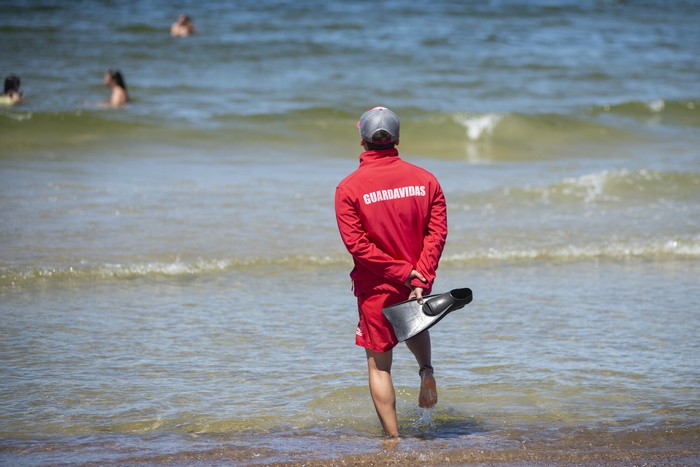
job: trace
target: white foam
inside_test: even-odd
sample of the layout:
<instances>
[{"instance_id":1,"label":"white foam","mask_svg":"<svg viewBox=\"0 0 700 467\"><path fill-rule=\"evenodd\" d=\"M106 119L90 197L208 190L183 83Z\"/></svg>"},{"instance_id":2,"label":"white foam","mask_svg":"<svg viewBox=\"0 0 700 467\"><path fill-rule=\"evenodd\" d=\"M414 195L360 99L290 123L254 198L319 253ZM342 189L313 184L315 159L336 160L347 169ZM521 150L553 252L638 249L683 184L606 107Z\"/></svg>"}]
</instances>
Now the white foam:
<instances>
[{"instance_id":1,"label":"white foam","mask_svg":"<svg viewBox=\"0 0 700 467\"><path fill-rule=\"evenodd\" d=\"M459 114L454 116L454 121L465 127L468 138L472 141L478 141L484 134L491 135L503 116L500 114L489 113L484 115L479 116L467 114Z\"/></svg>"},{"instance_id":2,"label":"white foam","mask_svg":"<svg viewBox=\"0 0 700 467\"><path fill-rule=\"evenodd\" d=\"M171 263L163 263L157 262L127 265L115 264L106 264L98 270L104 277L117 277L135 275L143 276L151 274L158 274L168 276L176 276L200 273L226 269L228 262L215 260L207 261L201 259L190 263L182 262L178 259Z\"/></svg>"},{"instance_id":3,"label":"white foam","mask_svg":"<svg viewBox=\"0 0 700 467\"><path fill-rule=\"evenodd\" d=\"M23 121L32 119L32 113L10 112L7 113L3 112L2 115L5 116L10 119L17 121Z\"/></svg>"},{"instance_id":4,"label":"white foam","mask_svg":"<svg viewBox=\"0 0 700 467\"><path fill-rule=\"evenodd\" d=\"M582 196L585 203L592 203L598 201L610 200L605 195L605 187L612 176L625 176L629 173L625 169L621 172L613 173L606 171L593 174L588 174L576 177L563 179L562 193L566 195L577 195Z\"/></svg>"},{"instance_id":5,"label":"white foam","mask_svg":"<svg viewBox=\"0 0 700 467\"><path fill-rule=\"evenodd\" d=\"M647 103L647 107L653 112L657 113L662 111L665 107L665 103L663 99L658 99Z\"/></svg>"},{"instance_id":6,"label":"white foam","mask_svg":"<svg viewBox=\"0 0 700 467\"><path fill-rule=\"evenodd\" d=\"M688 258L700 258L700 237L682 239L663 239L648 241L612 241L607 243L582 245L571 244L524 248L512 247L483 249L452 255L442 260L449 262L480 261L521 261L547 259L560 260L594 259L603 258L623 259L628 258L657 258L661 259Z\"/></svg>"}]
</instances>

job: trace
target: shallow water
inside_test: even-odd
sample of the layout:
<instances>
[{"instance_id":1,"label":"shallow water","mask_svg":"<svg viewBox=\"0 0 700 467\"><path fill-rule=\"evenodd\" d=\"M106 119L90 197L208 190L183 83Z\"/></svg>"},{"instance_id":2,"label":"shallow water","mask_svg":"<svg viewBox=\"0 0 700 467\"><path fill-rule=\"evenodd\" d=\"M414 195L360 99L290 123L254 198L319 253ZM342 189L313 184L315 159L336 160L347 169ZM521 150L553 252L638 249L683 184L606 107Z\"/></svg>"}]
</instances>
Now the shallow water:
<instances>
[{"instance_id":1,"label":"shallow water","mask_svg":"<svg viewBox=\"0 0 700 467\"><path fill-rule=\"evenodd\" d=\"M184 40L170 40L166 29L178 13L166 3L79 2L62 5L27 0L0 11L0 38L28 52L0 56L0 69L20 73L28 100L21 106L0 110L0 464L135 463L183 464L221 462L244 464L286 462L520 463L693 462L698 439L700 373L697 368L700 286L700 144L694 30L695 3L529 2L433 3L430 12L398 3L305 3L214 2L191 10L201 34ZM332 203L335 184L356 167L360 148L355 123L361 112L378 103L393 107L402 118L401 156L436 173L446 194L450 230L435 289L470 286L475 301L431 330L441 402L431 412L417 408L417 368L403 345L396 351L394 373L402 438L397 448L385 445L367 390L364 352L353 344L356 313L348 275L352 263L337 234ZM127 109L109 110L93 106L107 95L100 83L105 67L122 68L134 101ZM372 8L387 9L384 27L364 19ZM383 58L383 68L368 60L368 51Z\"/></svg>"},{"instance_id":2,"label":"shallow water","mask_svg":"<svg viewBox=\"0 0 700 467\"><path fill-rule=\"evenodd\" d=\"M7 460L15 449L45 463L137 458L166 452L177 457L214 449L239 449L262 456L264 463L308 453L311 460L375 451L380 433L367 394L362 353L347 342L353 327L351 297L327 292L328 288L344 290L343 268L329 265L321 275L305 267L291 266L279 273L279 265L251 267L219 274L78 281L69 278L33 289L4 293L3 369L2 422ZM405 348L397 351L395 371L401 431L408 438L436 440L435 449L461 449L487 442L491 449L508 449L512 429L526 436L558 438L562 430L589 430L596 433L695 426L697 418L697 315L688 315L687 302L699 297L696 262L629 260L521 263L445 267L442 274L458 284L470 284L479 295L468 310L449 317L432 331L440 395L439 407L428 414L417 407L417 368Z\"/></svg>"}]
</instances>

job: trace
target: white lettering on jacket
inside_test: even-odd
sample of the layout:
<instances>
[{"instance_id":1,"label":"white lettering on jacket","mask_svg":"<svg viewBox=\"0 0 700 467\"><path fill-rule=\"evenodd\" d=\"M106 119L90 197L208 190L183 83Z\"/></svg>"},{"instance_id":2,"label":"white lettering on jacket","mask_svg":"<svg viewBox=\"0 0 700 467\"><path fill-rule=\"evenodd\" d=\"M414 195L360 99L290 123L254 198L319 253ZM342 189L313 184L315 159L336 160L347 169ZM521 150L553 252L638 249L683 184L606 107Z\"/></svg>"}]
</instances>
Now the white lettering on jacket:
<instances>
[{"instance_id":1,"label":"white lettering on jacket","mask_svg":"<svg viewBox=\"0 0 700 467\"><path fill-rule=\"evenodd\" d=\"M366 205L377 202L409 197L426 196L426 190L425 186L406 186L404 187L382 190L378 190L373 192L367 193L363 195L363 200Z\"/></svg>"}]
</instances>

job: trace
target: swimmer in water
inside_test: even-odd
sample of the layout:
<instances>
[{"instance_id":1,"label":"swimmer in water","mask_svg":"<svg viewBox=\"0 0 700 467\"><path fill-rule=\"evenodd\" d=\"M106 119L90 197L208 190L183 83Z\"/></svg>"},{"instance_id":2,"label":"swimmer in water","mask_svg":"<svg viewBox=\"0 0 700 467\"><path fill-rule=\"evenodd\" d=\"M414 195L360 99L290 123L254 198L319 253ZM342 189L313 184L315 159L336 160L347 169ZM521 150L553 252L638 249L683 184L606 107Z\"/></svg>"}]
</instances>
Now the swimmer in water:
<instances>
[{"instance_id":1,"label":"swimmer in water","mask_svg":"<svg viewBox=\"0 0 700 467\"><path fill-rule=\"evenodd\" d=\"M110 69L105 73L103 82L105 86L111 89L112 93L107 103L111 107L121 107L126 105L129 101L127 89L124 79L120 71Z\"/></svg>"},{"instance_id":2,"label":"swimmer in water","mask_svg":"<svg viewBox=\"0 0 700 467\"><path fill-rule=\"evenodd\" d=\"M20 90L21 81L18 75L11 74L6 77L4 83L4 90L2 96L0 96L0 104L9 106L18 104L23 101L23 94Z\"/></svg>"},{"instance_id":3,"label":"swimmer in water","mask_svg":"<svg viewBox=\"0 0 700 467\"><path fill-rule=\"evenodd\" d=\"M194 26L193 21L191 17L185 14L180 14L176 22L171 25L171 36L176 37L186 37L195 34L196 30Z\"/></svg>"}]
</instances>

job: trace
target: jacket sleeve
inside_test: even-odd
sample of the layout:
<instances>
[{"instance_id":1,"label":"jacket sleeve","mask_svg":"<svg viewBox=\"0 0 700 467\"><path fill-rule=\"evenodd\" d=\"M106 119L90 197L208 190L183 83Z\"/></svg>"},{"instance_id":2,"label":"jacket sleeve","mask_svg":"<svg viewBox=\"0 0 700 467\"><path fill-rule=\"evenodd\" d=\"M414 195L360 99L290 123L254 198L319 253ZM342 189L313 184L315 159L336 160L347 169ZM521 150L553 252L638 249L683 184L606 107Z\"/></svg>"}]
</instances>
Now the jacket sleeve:
<instances>
[{"instance_id":1,"label":"jacket sleeve","mask_svg":"<svg viewBox=\"0 0 700 467\"><path fill-rule=\"evenodd\" d=\"M447 234L447 215L446 202L441 187L436 181L433 199L430 210L430 218L425 232L422 251L416 266L416 270L423 274L428 281L427 285L418 279L413 279L410 284L414 287L421 287L428 290L432 289L433 284L436 277L436 272L441 255L445 245Z\"/></svg>"},{"instance_id":2,"label":"jacket sleeve","mask_svg":"<svg viewBox=\"0 0 700 467\"><path fill-rule=\"evenodd\" d=\"M413 267L409 262L395 259L383 251L374 243L370 240L363 226L356 208L351 200L339 186L336 190L335 204L336 218L341 237L347 249L357 263L378 277L392 283L403 284L409 276Z\"/></svg>"}]
</instances>

